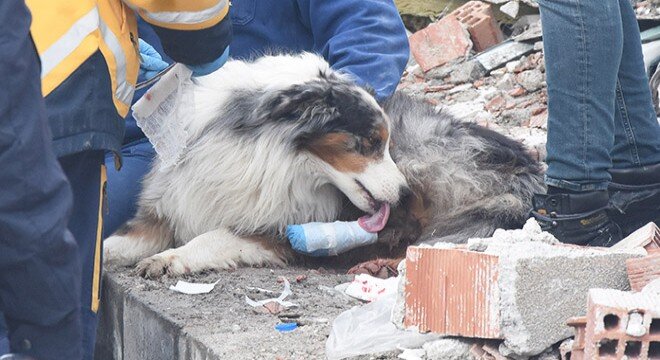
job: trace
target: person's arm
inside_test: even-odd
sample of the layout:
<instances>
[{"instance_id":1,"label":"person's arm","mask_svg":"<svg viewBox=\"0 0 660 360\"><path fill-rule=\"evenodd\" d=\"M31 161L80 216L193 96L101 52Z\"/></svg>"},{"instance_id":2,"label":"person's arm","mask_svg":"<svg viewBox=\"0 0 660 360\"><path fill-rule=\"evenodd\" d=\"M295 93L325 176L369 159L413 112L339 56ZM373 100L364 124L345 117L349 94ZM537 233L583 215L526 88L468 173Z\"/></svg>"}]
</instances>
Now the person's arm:
<instances>
[{"instance_id":1,"label":"person's arm","mask_svg":"<svg viewBox=\"0 0 660 360\"><path fill-rule=\"evenodd\" d=\"M312 31L314 38L314 50L318 52L331 64L332 68L351 74L359 84L369 86L375 90L377 99L381 101L392 95L399 81L409 57L409 48L406 32L393 0L336 0L332 1L316 0L298 0L301 19Z\"/></svg>"},{"instance_id":2,"label":"person's arm","mask_svg":"<svg viewBox=\"0 0 660 360\"><path fill-rule=\"evenodd\" d=\"M231 41L231 24L228 14L229 0L199 0L195 1L153 0L124 0L147 22L152 26L160 39L165 53L175 61L188 65L194 70L209 72L219 68L227 57L228 47Z\"/></svg>"}]
</instances>

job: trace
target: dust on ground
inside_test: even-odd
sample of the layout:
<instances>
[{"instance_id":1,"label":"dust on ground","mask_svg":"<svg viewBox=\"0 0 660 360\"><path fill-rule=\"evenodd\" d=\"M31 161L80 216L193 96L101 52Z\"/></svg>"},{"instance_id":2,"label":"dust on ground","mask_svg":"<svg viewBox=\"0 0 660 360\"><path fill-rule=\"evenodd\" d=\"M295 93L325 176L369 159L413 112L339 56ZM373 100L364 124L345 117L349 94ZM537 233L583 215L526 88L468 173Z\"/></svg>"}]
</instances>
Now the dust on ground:
<instances>
[{"instance_id":1,"label":"dust on ground","mask_svg":"<svg viewBox=\"0 0 660 360\"><path fill-rule=\"evenodd\" d=\"M363 303L333 289L338 284L352 281L353 276L345 274L345 269L330 270L291 267L283 269L253 268L240 268L236 270L212 272L178 278L165 277L160 280L142 279L129 268L107 269L126 290L186 332L194 334L209 334L200 339L221 359L325 359L325 344L335 318L342 312ZM279 316L295 317L304 325L289 333L279 333L274 326L281 322L277 315L256 313L245 301L246 294L256 300L279 296L284 287L280 277L285 277L290 281L292 293L286 300L296 303L299 307L283 311ZM175 284L178 280L205 283L219 282L209 294L187 295L169 290L169 286ZM389 353L359 357L354 359L396 359L399 351ZM274 291L270 296L247 288L256 287Z\"/></svg>"}]
</instances>

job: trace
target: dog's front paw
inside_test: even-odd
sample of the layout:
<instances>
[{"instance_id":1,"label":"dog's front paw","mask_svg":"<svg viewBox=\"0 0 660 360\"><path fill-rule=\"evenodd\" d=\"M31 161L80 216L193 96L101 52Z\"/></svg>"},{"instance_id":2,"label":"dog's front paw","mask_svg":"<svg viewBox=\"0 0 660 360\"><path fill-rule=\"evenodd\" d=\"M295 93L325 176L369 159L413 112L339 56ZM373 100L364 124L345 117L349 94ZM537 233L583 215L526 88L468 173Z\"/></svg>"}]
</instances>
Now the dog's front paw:
<instances>
[{"instance_id":1,"label":"dog's front paw","mask_svg":"<svg viewBox=\"0 0 660 360\"><path fill-rule=\"evenodd\" d=\"M188 274L191 272L190 268L183 263L178 255L172 254L168 255L164 254L159 254L140 261L136 266L136 270L139 275L145 278L157 279L167 274L169 276L179 276L184 274Z\"/></svg>"}]
</instances>

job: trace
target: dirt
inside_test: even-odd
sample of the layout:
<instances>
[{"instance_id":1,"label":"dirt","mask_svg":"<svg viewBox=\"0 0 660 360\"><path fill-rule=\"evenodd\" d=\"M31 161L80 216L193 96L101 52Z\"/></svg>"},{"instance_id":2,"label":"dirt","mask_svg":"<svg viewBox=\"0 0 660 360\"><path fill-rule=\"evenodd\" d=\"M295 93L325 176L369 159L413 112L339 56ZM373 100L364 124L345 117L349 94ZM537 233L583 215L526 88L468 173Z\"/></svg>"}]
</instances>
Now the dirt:
<instances>
[{"instance_id":1,"label":"dirt","mask_svg":"<svg viewBox=\"0 0 660 360\"><path fill-rule=\"evenodd\" d=\"M325 343L331 329L333 319L342 312L362 303L332 289L335 285L352 281L352 276L345 274L345 270L315 270L295 267L284 269L244 268L232 271L213 272L182 278L164 278L160 280L148 280L135 275L131 269L109 269L124 288L161 315L195 336L222 359L325 359ZM281 322L277 315L257 312L245 302L245 294L256 300L279 296L283 289L282 276L290 281L293 294L286 299L299 305L282 312L278 316L288 316L303 324L291 333L279 333L274 326ZM208 283L219 281L214 290L207 294L193 295L180 294L168 289L170 285L174 285L177 280ZM399 351L391 353L358 357L354 359L396 359ZM267 295L247 287L257 287L273 291L274 294Z\"/></svg>"}]
</instances>

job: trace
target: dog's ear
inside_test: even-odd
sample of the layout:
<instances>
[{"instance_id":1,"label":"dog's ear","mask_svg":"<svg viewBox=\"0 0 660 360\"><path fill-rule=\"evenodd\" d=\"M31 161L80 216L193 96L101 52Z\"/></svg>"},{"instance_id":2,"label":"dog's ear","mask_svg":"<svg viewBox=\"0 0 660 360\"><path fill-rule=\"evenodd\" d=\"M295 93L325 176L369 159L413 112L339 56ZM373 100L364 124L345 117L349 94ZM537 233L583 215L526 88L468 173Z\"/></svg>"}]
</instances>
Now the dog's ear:
<instances>
[{"instance_id":1,"label":"dog's ear","mask_svg":"<svg viewBox=\"0 0 660 360\"><path fill-rule=\"evenodd\" d=\"M337 110L333 105L335 97L334 92L331 88L315 83L307 83L293 86L279 92L270 98L265 105L265 109L270 109L269 117L273 120L278 121L297 121L305 115L310 118L320 115L326 116Z\"/></svg>"}]
</instances>

